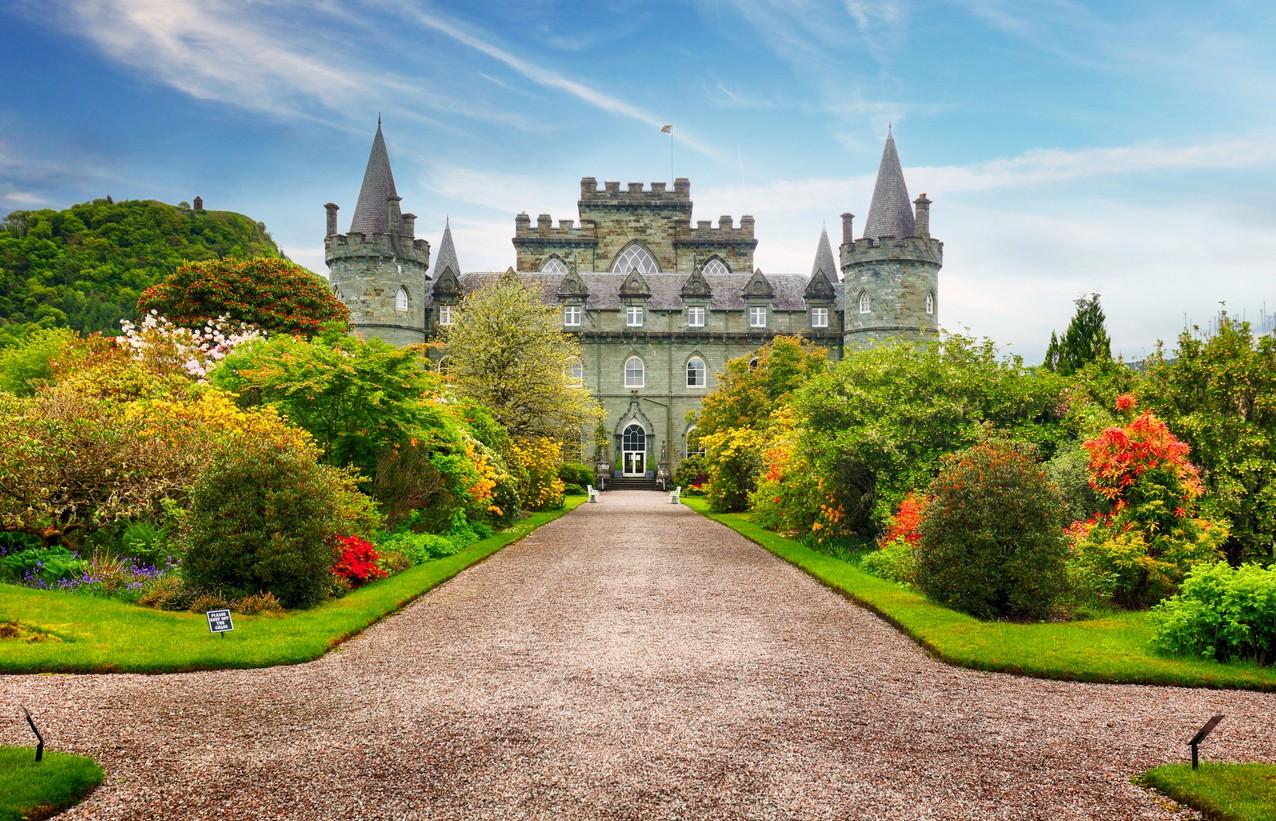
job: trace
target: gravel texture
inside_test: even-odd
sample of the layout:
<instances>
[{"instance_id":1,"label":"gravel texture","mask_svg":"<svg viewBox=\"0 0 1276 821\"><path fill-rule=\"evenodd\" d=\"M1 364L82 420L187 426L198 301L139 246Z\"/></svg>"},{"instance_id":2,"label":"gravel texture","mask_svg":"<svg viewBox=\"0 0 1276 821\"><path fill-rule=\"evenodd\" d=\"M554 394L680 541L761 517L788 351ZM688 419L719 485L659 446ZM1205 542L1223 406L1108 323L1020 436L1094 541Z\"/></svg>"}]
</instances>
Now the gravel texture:
<instances>
[{"instance_id":1,"label":"gravel texture","mask_svg":"<svg viewBox=\"0 0 1276 821\"><path fill-rule=\"evenodd\" d=\"M261 670L169 675L0 676L0 703L14 706L0 722L0 743L27 742L15 705L25 702L42 721L52 747L96 756L106 769L105 784L66 817L87 818L980 818L1167 818L1176 806L1129 783L1133 773L1185 757L1185 741L1211 713L1228 714L1202 751L1209 757L1276 761L1276 694L1050 682L957 669L936 662L894 629L738 535L653 492L610 492L469 570L327 657L305 665Z\"/></svg>"}]
</instances>

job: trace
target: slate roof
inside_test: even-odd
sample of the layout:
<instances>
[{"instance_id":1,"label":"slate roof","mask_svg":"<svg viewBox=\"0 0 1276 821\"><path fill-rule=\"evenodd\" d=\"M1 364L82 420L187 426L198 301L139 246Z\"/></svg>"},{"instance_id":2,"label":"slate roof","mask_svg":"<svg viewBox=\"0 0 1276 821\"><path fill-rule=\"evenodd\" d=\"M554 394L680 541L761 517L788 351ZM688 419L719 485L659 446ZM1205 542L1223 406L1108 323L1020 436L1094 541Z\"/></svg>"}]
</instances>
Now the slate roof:
<instances>
[{"instance_id":1,"label":"slate roof","mask_svg":"<svg viewBox=\"0 0 1276 821\"><path fill-rule=\"evenodd\" d=\"M578 276L588 289L587 310L619 310L622 306L620 290L628 275L608 272L579 272ZM743 295L746 286L754 276L752 271L726 274L708 274L703 277L713 292L708 304L711 310L744 310L746 303ZM651 295L646 304L651 310L679 310L685 305L680 291L690 275L679 272L660 272L642 275ZM766 274L765 278L773 290L772 309L782 311L806 311L804 293L811 277L801 274ZM522 280L540 283L544 289L546 303L556 304L561 282L566 274L520 273ZM460 277L464 292L473 291L489 278L499 276L500 272L469 272ZM842 289L837 286L835 306L840 310L842 303Z\"/></svg>"},{"instance_id":2,"label":"slate roof","mask_svg":"<svg viewBox=\"0 0 1276 821\"><path fill-rule=\"evenodd\" d=\"M350 232L361 232L368 235L389 232L389 223L387 199L397 194L379 118L378 124L350 228Z\"/></svg>"},{"instance_id":3,"label":"slate roof","mask_svg":"<svg viewBox=\"0 0 1276 821\"><path fill-rule=\"evenodd\" d=\"M433 275L437 277L439 273L449 268L455 273L459 275L461 271L450 229L450 219L445 223L445 227L434 264Z\"/></svg>"},{"instance_id":4,"label":"slate roof","mask_svg":"<svg viewBox=\"0 0 1276 821\"><path fill-rule=\"evenodd\" d=\"M888 133L864 230L864 238L879 239L885 236L904 238L914 236L914 215L892 133Z\"/></svg>"},{"instance_id":5,"label":"slate roof","mask_svg":"<svg viewBox=\"0 0 1276 821\"><path fill-rule=\"evenodd\" d=\"M822 230L811 272L812 276L819 270L823 270L830 280L836 283L840 277L840 267L835 260L826 228Z\"/></svg>"}]
</instances>

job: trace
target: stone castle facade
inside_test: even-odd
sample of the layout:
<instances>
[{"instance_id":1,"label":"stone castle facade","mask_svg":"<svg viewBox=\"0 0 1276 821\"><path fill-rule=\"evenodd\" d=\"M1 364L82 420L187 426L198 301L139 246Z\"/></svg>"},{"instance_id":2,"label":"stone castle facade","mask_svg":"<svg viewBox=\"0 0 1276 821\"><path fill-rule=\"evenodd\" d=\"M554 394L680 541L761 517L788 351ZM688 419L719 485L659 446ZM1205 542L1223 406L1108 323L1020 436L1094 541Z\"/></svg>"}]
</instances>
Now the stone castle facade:
<instances>
[{"instance_id":1,"label":"stone castle facade","mask_svg":"<svg viewBox=\"0 0 1276 821\"><path fill-rule=\"evenodd\" d=\"M650 478L673 469L694 446L694 415L728 359L747 355L778 334L799 334L826 348L833 359L889 339L924 340L938 336L938 279L944 245L930 235L928 197L910 201L892 134L886 142L863 235L855 240L852 214L842 214L839 258L835 258L827 233L821 232L811 272L765 274L752 265L757 242L752 216L693 222L690 180L627 184L581 179L577 220L518 214L515 218L513 271L541 285L545 300L561 310L564 332L579 336L582 356L572 372L604 405L614 475ZM462 272L448 225L431 273L429 243L414 237L414 216L402 213L379 123L349 232L338 233L336 204L327 204L326 256L333 290L350 308L356 331L401 345L428 341L453 319L463 299L495 272ZM581 431L579 458L592 459L593 431Z\"/></svg>"}]
</instances>

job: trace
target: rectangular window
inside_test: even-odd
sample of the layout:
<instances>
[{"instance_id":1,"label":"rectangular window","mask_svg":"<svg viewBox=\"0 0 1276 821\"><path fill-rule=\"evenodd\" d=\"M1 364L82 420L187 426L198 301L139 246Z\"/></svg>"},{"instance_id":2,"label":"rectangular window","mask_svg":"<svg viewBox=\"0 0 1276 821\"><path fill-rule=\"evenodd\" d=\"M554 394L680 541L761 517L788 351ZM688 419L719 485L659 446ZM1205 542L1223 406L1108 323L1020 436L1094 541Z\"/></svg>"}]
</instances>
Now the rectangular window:
<instances>
[{"instance_id":1,"label":"rectangular window","mask_svg":"<svg viewBox=\"0 0 1276 821\"><path fill-rule=\"evenodd\" d=\"M749 326L755 328L765 328L767 325L767 309L764 307L749 307Z\"/></svg>"},{"instance_id":2,"label":"rectangular window","mask_svg":"<svg viewBox=\"0 0 1276 821\"><path fill-rule=\"evenodd\" d=\"M643 308L640 306L627 306L626 311L626 325L629 327L641 327L643 324Z\"/></svg>"},{"instance_id":3,"label":"rectangular window","mask_svg":"<svg viewBox=\"0 0 1276 821\"><path fill-rule=\"evenodd\" d=\"M569 305L563 308L564 324L567 327L579 327L581 324L582 310L581 306Z\"/></svg>"},{"instance_id":4,"label":"rectangular window","mask_svg":"<svg viewBox=\"0 0 1276 821\"><path fill-rule=\"evenodd\" d=\"M444 305L439 307L439 326L447 326L452 324L452 306Z\"/></svg>"},{"instance_id":5,"label":"rectangular window","mask_svg":"<svg viewBox=\"0 0 1276 821\"><path fill-rule=\"evenodd\" d=\"M687 323L688 327L704 327L705 323L705 307L689 307L687 310Z\"/></svg>"},{"instance_id":6,"label":"rectangular window","mask_svg":"<svg viewBox=\"0 0 1276 821\"><path fill-rule=\"evenodd\" d=\"M811 326L814 328L824 328L828 327L828 308L811 308Z\"/></svg>"}]
</instances>

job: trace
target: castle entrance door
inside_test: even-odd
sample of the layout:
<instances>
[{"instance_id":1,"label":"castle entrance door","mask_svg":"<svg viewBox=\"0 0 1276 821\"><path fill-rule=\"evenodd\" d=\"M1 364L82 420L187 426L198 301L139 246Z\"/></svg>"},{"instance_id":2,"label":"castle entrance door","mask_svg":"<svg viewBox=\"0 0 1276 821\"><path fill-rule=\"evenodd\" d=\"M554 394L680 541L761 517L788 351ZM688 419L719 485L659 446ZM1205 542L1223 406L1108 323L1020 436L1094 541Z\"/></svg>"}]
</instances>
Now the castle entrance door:
<instances>
[{"instance_id":1,"label":"castle entrance door","mask_svg":"<svg viewBox=\"0 0 1276 821\"><path fill-rule=\"evenodd\" d=\"M638 477L645 476L646 470L646 435L644 429L636 423L626 427L622 435L622 475L628 477Z\"/></svg>"}]
</instances>

